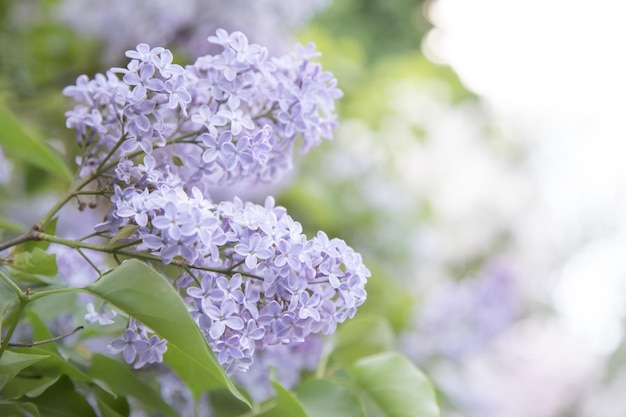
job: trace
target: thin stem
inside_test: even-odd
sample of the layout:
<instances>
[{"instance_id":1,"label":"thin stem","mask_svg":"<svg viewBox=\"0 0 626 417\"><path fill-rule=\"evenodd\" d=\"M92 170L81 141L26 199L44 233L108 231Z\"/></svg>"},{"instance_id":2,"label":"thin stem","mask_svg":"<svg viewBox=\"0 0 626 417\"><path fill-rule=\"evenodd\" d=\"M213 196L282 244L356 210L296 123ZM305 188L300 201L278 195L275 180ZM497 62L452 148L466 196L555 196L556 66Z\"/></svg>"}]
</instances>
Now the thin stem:
<instances>
[{"instance_id":1,"label":"thin stem","mask_svg":"<svg viewBox=\"0 0 626 417\"><path fill-rule=\"evenodd\" d=\"M98 166L95 171L98 172L102 172L102 167L105 166L106 161L110 159L113 155L120 147L127 138L127 134L124 134L120 139L107 154L102 160ZM124 127L122 127L123 131Z\"/></svg>"},{"instance_id":2,"label":"thin stem","mask_svg":"<svg viewBox=\"0 0 626 417\"><path fill-rule=\"evenodd\" d=\"M23 313L28 302L27 294L20 295L20 301L16 309L17 311L16 315L7 332L4 338L0 344L0 359L3 355L3 354L8 346L10 341Z\"/></svg>"},{"instance_id":3,"label":"thin stem","mask_svg":"<svg viewBox=\"0 0 626 417\"><path fill-rule=\"evenodd\" d=\"M51 235L41 232L37 233L37 240L47 241L52 243L56 243L76 249L81 248L88 249L100 252L109 253L149 261L161 263L163 262L159 256L143 252L104 246L62 238L57 236ZM189 265L183 260L175 259L170 263L175 266L188 267L193 269L219 273L227 275L231 275L234 271L229 269L215 268ZM242 271L236 271L243 276L263 280L260 276Z\"/></svg>"},{"instance_id":4,"label":"thin stem","mask_svg":"<svg viewBox=\"0 0 626 417\"><path fill-rule=\"evenodd\" d=\"M0 243L0 251L4 250L25 242L37 240L33 230L31 229L21 235L15 237L4 242Z\"/></svg>"},{"instance_id":5,"label":"thin stem","mask_svg":"<svg viewBox=\"0 0 626 417\"><path fill-rule=\"evenodd\" d=\"M92 233L91 233L78 239L78 241L83 241L89 239L93 237L101 236L101 232L94 232Z\"/></svg>"},{"instance_id":6,"label":"thin stem","mask_svg":"<svg viewBox=\"0 0 626 417\"><path fill-rule=\"evenodd\" d=\"M13 347L31 347L41 345L58 341L70 336L76 333L84 328L84 326L80 326L67 333L52 338L39 341L25 342L8 343L8 346Z\"/></svg>"},{"instance_id":7,"label":"thin stem","mask_svg":"<svg viewBox=\"0 0 626 417\"><path fill-rule=\"evenodd\" d=\"M138 244L142 242L141 241L139 238L138 240L136 240L119 244L120 245L111 246L111 249L114 251L118 251L118 250L133 246Z\"/></svg>"},{"instance_id":8,"label":"thin stem","mask_svg":"<svg viewBox=\"0 0 626 417\"><path fill-rule=\"evenodd\" d=\"M88 256L87 257L81 249L75 249L86 262L97 272L99 276L101 275L101 271L99 269Z\"/></svg>"},{"instance_id":9,"label":"thin stem","mask_svg":"<svg viewBox=\"0 0 626 417\"><path fill-rule=\"evenodd\" d=\"M8 284L13 290L16 294L20 300L24 299L25 297L21 289L7 276L1 271L0 272L0 278Z\"/></svg>"},{"instance_id":10,"label":"thin stem","mask_svg":"<svg viewBox=\"0 0 626 417\"><path fill-rule=\"evenodd\" d=\"M83 292L88 292L84 288L70 287L66 287L64 288L58 288L47 290L45 290L30 294L29 301L34 301L41 298L51 295L60 294L74 293Z\"/></svg>"}]
</instances>

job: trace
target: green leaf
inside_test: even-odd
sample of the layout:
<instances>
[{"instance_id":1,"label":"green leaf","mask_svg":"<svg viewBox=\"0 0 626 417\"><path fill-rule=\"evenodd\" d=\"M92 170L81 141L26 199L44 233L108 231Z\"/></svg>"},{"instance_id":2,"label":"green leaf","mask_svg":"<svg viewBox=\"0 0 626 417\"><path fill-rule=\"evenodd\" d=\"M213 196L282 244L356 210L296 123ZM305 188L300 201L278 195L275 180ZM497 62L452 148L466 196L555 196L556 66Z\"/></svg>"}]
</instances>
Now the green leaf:
<instances>
[{"instance_id":1,"label":"green leaf","mask_svg":"<svg viewBox=\"0 0 626 417\"><path fill-rule=\"evenodd\" d=\"M386 417L440 417L441 415L433 387L425 375L406 358L398 353L389 352L364 358L356 362L351 372L356 386L362 389L376 404Z\"/></svg>"},{"instance_id":2,"label":"green leaf","mask_svg":"<svg viewBox=\"0 0 626 417\"><path fill-rule=\"evenodd\" d=\"M249 401L239 392L218 362L200 330L191 317L183 300L162 275L147 265L131 258L84 289L100 297L139 321L151 329L157 334L168 341L168 350L175 352L176 360L168 363L188 385L197 398L202 391L208 387L216 388L225 387L237 398L249 405ZM197 378L191 378L192 373L195 375L202 374L203 381L201 390L197 386Z\"/></svg>"},{"instance_id":3,"label":"green leaf","mask_svg":"<svg viewBox=\"0 0 626 417\"><path fill-rule=\"evenodd\" d=\"M358 317L344 323L340 326L335 334L335 347L332 353L332 358L347 366L351 365L357 360L363 357L387 351L392 348L394 341L394 334L388 322L384 317L374 316L356 316Z\"/></svg>"},{"instance_id":4,"label":"green leaf","mask_svg":"<svg viewBox=\"0 0 626 417\"><path fill-rule=\"evenodd\" d=\"M87 372L90 377L109 386L111 391L121 395L133 397L140 402L148 409L155 411L161 411L164 415L171 416L177 416L176 412L166 403L163 400L159 392L151 386L142 381L124 364L116 360L100 354L95 354L93 358L93 363Z\"/></svg>"},{"instance_id":5,"label":"green leaf","mask_svg":"<svg viewBox=\"0 0 626 417\"><path fill-rule=\"evenodd\" d=\"M50 254L39 248L34 248L32 251L15 253L12 267L19 271L27 273L49 276L57 276L58 270L56 260L56 254Z\"/></svg>"},{"instance_id":6,"label":"green leaf","mask_svg":"<svg viewBox=\"0 0 626 417\"><path fill-rule=\"evenodd\" d=\"M365 417L366 415L362 405L354 392L345 385L336 381L327 379L315 379L306 382L299 387L297 391L297 396L308 417Z\"/></svg>"},{"instance_id":7,"label":"green leaf","mask_svg":"<svg viewBox=\"0 0 626 417\"><path fill-rule=\"evenodd\" d=\"M213 417L239 417L249 415L249 408L240 401L236 399L225 389L211 391L208 399Z\"/></svg>"},{"instance_id":8,"label":"green leaf","mask_svg":"<svg viewBox=\"0 0 626 417\"><path fill-rule=\"evenodd\" d=\"M66 181L71 182L73 177L71 172L62 157L56 152L42 142L27 134L22 128L19 121L15 117L7 108L0 107L0 146L2 146L11 154L24 161L40 168Z\"/></svg>"},{"instance_id":9,"label":"green leaf","mask_svg":"<svg viewBox=\"0 0 626 417\"><path fill-rule=\"evenodd\" d=\"M35 405L31 403L22 402L4 401L0 401L0 415L6 417L41 417L40 413Z\"/></svg>"},{"instance_id":10,"label":"green leaf","mask_svg":"<svg viewBox=\"0 0 626 417\"><path fill-rule=\"evenodd\" d=\"M15 378L8 383L2 390L2 397L8 399L16 399L24 396L32 398L39 396L52 385L56 383L61 376L59 375L53 377L51 376L46 376L36 375L36 377L28 377L24 378L20 377Z\"/></svg>"},{"instance_id":11,"label":"green leaf","mask_svg":"<svg viewBox=\"0 0 626 417\"><path fill-rule=\"evenodd\" d=\"M2 389L5 384L11 380L22 370L48 357L48 355L43 355L18 353L7 350L0 359L0 375L4 377L2 382L0 380L0 389Z\"/></svg>"},{"instance_id":12,"label":"green leaf","mask_svg":"<svg viewBox=\"0 0 626 417\"><path fill-rule=\"evenodd\" d=\"M127 239L138 229L137 225L130 224L121 228L116 235L111 238L107 244L107 247L112 248L110 247L115 247L117 242L123 239Z\"/></svg>"},{"instance_id":13,"label":"green leaf","mask_svg":"<svg viewBox=\"0 0 626 417\"><path fill-rule=\"evenodd\" d=\"M273 387L276 393L276 397L274 398L275 406L265 412L257 415L260 417L308 417L303 407L293 394L280 385L279 383L272 381Z\"/></svg>"},{"instance_id":14,"label":"green leaf","mask_svg":"<svg viewBox=\"0 0 626 417\"><path fill-rule=\"evenodd\" d=\"M76 392L74 386L69 378L64 376L41 395L31 400L45 417L73 417L77 416L86 417L97 417L94 411L83 395Z\"/></svg>"}]
</instances>

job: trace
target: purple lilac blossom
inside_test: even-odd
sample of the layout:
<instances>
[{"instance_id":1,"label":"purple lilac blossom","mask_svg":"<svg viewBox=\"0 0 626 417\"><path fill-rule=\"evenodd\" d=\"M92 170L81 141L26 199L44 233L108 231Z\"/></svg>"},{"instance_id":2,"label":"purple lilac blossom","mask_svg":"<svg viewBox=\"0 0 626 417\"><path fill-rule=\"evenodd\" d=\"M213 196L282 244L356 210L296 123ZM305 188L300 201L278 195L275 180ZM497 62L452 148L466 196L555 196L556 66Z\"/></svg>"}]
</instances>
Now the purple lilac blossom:
<instances>
[{"instance_id":1,"label":"purple lilac blossom","mask_svg":"<svg viewBox=\"0 0 626 417\"><path fill-rule=\"evenodd\" d=\"M199 269L194 280L187 279L179 288L185 291L194 317L220 361L230 373L248 368L256 349L280 343L302 342L309 334L328 334L334 331L337 324L353 317L357 309L366 299L365 285L370 274L359 255L339 239L330 239L322 231L310 240L302 232L302 227L269 197L263 206L236 199L213 204L195 188L189 196L181 186L169 186L179 182L175 178L156 184L154 191L117 188L104 230L116 230L129 224L137 224L135 220L141 212L147 217L147 225L138 228L131 238L143 242L136 248L160 256L165 264L182 261Z\"/></svg>"},{"instance_id":2,"label":"purple lilac blossom","mask_svg":"<svg viewBox=\"0 0 626 417\"><path fill-rule=\"evenodd\" d=\"M83 153L78 160L81 177L105 173L110 181L102 180L100 186L111 193L111 204L103 223L96 225L96 231L113 236L124 226L136 226L128 241L141 242L128 248L159 256L164 264L183 264L191 268L175 284L188 302L189 311L228 374L246 371L253 362L253 354L270 346L302 342L311 335L332 333L338 324L353 316L366 298L365 285L370 274L360 258L342 239L330 239L322 231L310 240L302 232L302 227L268 196L263 206L236 199L213 203L209 193L213 186L275 182L290 166L294 142L300 136L303 152L331 137L336 123L334 100L342 95L333 76L311 60L319 55L312 44L297 47L295 53L272 59L265 48L249 42L241 32L230 33L220 29L208 41L223 48L220 54L204 56L185 68L173 63L173 56L167 49L140 44L126 55L131 59L126 69L115 68L90 80L84 75L63 92L80 103L66 114L68 127L75 129ZM122 354L125 361L137 367L160 362L166 345L133 319L123 337L110 342L109 351Z\"/></svg>"},{"instance_id":3,"label":"purple lilac blossom","mask_svg":"<svg viewBox=\"0 0 626 417\"><path fill-rule=\"evenodd\" d=\"M131 177L138 177L137 182L158 180L156 172L171 172L190 187L196 186L204 193L217 186L275 182L292 164L292 152L296 138L302 137L302 152L318 145L322 139L331 139L336 123L334 101L342 95L333 76L310 59L317 57L312 44L297 48L294 53L270 59L267 49L256 44L249 44L245 35L240 32L229 33L220 29L208 41L223 48L220 54L203 56L184 68L172 62L172 52L160 47L152 48L142 43L126 54L131 59L126 68L113 68L104 75L98 73L92 81L84 75L79 77L75 85L64 88L64 94L73 98L78 104L66 114L68 127L75 129L79 146L85 151L77 160L83 178L113 158L124 158L124 162L115 169L118 181L128 183ZM139 165L140 155L150 155L149 164Z\"/></svg>"},{"instance_id":4,"label":"purple lilac blossom","mask_svg":"<svg viewBox=\"0 0 626 417\"><path fill-rule=\"evenodd\" d=\"M107 347L108 351L114 354L121 353L125 362L129 364L133 363L136 370L148 364L161 363L163 359L162 356L167 349L167 341L153 334L150 329L135 320L131 318L125 331L120 338L113 339Z\"/></svg>"}]
</instances>

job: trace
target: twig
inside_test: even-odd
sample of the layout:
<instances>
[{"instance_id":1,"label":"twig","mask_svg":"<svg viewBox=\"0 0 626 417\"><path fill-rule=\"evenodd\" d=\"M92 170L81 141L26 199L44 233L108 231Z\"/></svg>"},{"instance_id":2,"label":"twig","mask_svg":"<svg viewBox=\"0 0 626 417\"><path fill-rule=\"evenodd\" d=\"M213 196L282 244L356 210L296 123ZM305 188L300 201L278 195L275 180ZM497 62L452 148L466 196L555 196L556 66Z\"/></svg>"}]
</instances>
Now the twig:
<instances>
[{"instance_id":1,"label":"twig","mask_svg":"<svg viewBox=\"0 0 626 417\"><path fill-rule=\"evenodd\" d=\"M44 344L50 343L61 340L74 334L84 328L83 326L80 326L67 333L62 335L57 336L52 338L39 341L25 342L13 342L15 343L9 342L8 345L10 347L31 347Z\"/></svg>"}]
</instances>

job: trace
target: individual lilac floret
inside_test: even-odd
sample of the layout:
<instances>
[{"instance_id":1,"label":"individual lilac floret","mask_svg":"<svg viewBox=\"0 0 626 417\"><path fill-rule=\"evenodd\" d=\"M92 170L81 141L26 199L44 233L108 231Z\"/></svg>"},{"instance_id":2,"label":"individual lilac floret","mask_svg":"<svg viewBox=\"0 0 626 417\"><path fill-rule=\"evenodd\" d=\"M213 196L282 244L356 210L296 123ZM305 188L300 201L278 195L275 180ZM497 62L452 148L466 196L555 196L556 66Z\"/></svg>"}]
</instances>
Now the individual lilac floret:
<instances>
[{"instance_id":1,"label":"individual lilac floret","mask_svg":"<svg viewBox=\"0 0 626 417\"><path fill-rule=\"evenodd\" d=\"M178 284L188 297L192 314L220 361L230 373L248 368L256 349L275 344L300 342L312 334L328 334L334 331L337 324L353 317L357 309L366 299L365 285L370 274L359 255L339 239L329 239L322 231L310 240L302 232L302 227L269 197L263 206L235 199L212 204L195 188L189 196L180 186L172 187L165 182L156 185L154 191L117 188L108 217L108 227L140 226L136 221L144 215L147 220L145 226L138 227L130 239L143 242L136 248L160 256L164 263L186 264L196 268L195 279L185 279L186 285Z\"/></svg>"},{"instance_id":2,"label":"individual lilac floret","mask_svg":"<svg viewBox=\"0 0 626 417\"><path fill-rule=\"evenodd\" d=\"M87 303L87 313L84 317L85 321L90 324L97 323L102 326L109 325L114 323L113 319L116 317L117 313L112 310L106 312L107 303L103 303L96 313L93 303Z\"/></svg>"},{"instance_id":3,"label":"individual lilac floret","mask_svg":"<svg viewBox=\"0 0 626 417\"><path fill-rule=\"evenodd\" d=\"M199 57L194 64L183 67L174 63L170 50L141 43L126 54L130 61L126 68L113 68L104 75L98 74L91 80L82 74L74 85L64 88L64 94L73 98L78 104L66 114L68 127L75 129L82 154L77 158L83 178L96 170L116 169L107 162L124 157L124 165L117 165L116 179L127 184L136 172L131 169L143 155L152 155L151 165L161 172L171 171L185 183L205 191L216 186L276 181L290 167L295 139L301 136L303 152L319 144L322 139L332 139L332 130L336 127L335 100L342 95L332 74L322 70L320 64L312 61L317 55L313 44L297 48L295 53L271 59L263 46L248 43L246 36L240 32L229 33L221 29L208 41L222 47L222 53Z\"/></svg>"},{"instance_id":4,"label":"individual lilac floret","mask_svg":"<svg viewBox=\"0 0 626 417\"><path fill-rule=\"evenodd\" d=\"M148 364L157 363L161 363L163 359L162 356L167 349L166 340L162 339L155 335L151 334L150 330L141 324L131 318L128 327L123 334L121 338L117 338L111 341L107 348L112 353L118 354L121 353L125 362L129 364L134 363L135 370Z\"/></svg>"}]
</instances>

